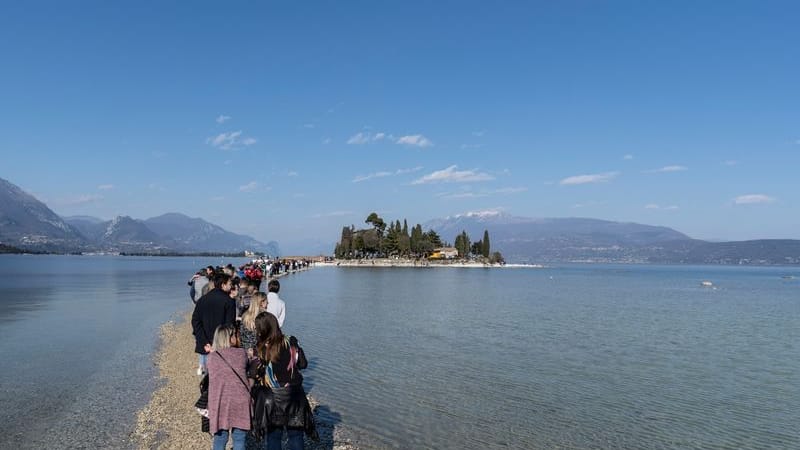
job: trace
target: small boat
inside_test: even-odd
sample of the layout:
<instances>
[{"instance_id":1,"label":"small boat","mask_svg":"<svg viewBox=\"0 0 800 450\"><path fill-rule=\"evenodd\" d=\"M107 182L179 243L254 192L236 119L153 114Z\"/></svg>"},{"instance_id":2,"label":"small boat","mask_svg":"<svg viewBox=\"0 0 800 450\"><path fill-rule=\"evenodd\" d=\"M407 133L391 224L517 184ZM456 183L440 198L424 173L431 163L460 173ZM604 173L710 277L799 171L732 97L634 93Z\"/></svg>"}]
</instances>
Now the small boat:
<instances>
[{"instance_id":1,"label":"small boat","mask_svg":"<svg viewBox=\"0 0 800 450\"><path fill-rule=\"evenodd\" d=\"M711 281L705 280L701 282L701 286L706 287L713 287L713 283Z\"/></svg>"}]
</instances>

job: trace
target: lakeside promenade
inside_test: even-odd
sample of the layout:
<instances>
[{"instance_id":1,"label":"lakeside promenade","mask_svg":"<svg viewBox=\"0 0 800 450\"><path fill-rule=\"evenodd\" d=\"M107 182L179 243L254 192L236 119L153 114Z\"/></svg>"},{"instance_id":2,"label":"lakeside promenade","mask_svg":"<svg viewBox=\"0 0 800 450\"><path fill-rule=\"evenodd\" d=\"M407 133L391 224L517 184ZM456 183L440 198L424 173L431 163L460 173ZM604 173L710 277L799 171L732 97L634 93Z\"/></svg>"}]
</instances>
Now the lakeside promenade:
<instances>
[{"instance_id":1,"label":"lakeside promenade","mask_svg":"<svg viewBox=\"0 0 800 450\"><path fill-rule=\"evenodd\" d=\"M199 449L211 447L211 435L201 431L201 417L193 407L200 394L199 387L200 377L196 376L197 354L193 351L195 343L191 325L192 309L188 310L180 321L170 321L161 326L161 345L154 358L162 384L154 393L149 403L138 412L132 439L138 449ZM316 413L319 404L309 395L309 400L315 413L316 426L321 440L317 443L306 438L304 448L315 450L353 450L358 448L345 439L334 425L321 420ZM294 272L280 274L274 278L279 278Z\"/></svg>"}]
</instances>

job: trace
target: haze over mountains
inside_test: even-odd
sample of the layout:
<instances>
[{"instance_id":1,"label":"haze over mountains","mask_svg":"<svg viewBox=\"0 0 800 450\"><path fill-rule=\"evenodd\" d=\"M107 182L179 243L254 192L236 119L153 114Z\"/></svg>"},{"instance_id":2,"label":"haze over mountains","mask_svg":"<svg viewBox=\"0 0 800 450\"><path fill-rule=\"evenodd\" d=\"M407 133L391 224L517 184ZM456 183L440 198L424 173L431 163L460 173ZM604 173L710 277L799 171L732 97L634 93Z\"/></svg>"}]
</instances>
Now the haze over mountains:
<instances>
[{"instance_id":1,"label":"haze over mountains","mask_svg":"<svg viewBox=\"0 0 800 450\"><path fill-rule=\"evenodd\" d=\"M138 253L197 253L206 252L233 253L247 250L272 255L280 255L280 249L277 242L264 243L250 237L230 232L199 218L191 218L182 214L170 213L144 220L140 220L125 216L119 216L109 221L89 216L60 217L41 202L8 181L0 178L0 243L28 250L58 252L115 252Z\"/></svg>"},{"instance_id":2,"label":"haze over mountains","mask_svg":"<svg viewBox=\"0 0 800 450\"><path fill-rule=\"evenodd\" d=\"M670 228L666 227L583 218L531 218L514 216L496 211L485 211L432 220L422 225L425 230L433 229L446 241L452 242L457 234L466 231L473 240L481 239L485 230L489 231L492 250L501 252L507 261L519 263L586 262L724 264L800 264L800 240L761 240L734 242L710 242L694 239ZM87 216L60 217L41 202L8 181L0 178L0 244L28 250L56 252L113 252L161 254L214 252L225 253L248 251L280 256L282 251L276 241L264 243L250 237L233 233L199 218L192 218L175 212L143 220L121 215L109 221ZM309 239L291 250L299 254L332 254L335 244L325 245L318 240Z\"/></svg>"},{"instance_id":3,"label":"haze over mountains","mask_svg":"<svg viewBox=\"0 0 800 450\"><path fill-rule=\"evenodd\" d=\"M452 242L455 236L463 230L474 240L482 239L484 229L489 231L492 250L500 251L509 262L539 263L544 262L605 262L687 264L800 264L800 240L760 240L733 242L710 242L691 238L682 233L666 227L583 218L530 218L513 216L497 211L487 211L454 216L430 221L423 225L423 229L434 229L445 240Z\"/></svg>"}]
</instances>

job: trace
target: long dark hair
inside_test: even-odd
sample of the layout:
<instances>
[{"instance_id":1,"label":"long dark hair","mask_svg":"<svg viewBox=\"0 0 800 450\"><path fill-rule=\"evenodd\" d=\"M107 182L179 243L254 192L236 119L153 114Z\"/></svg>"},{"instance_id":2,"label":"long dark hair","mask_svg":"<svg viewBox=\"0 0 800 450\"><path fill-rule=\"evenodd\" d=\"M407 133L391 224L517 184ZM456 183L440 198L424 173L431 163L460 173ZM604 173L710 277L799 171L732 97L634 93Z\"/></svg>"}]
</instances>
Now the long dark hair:
<instances>
[{"instance_id":1,"label":"long dark hair","mask_svg":"<svg viewBox=\"0 0 800 450\"><path fill-rule=\"evenodd\" d=\"M277 362L281 347L285 344L284 336L280 328L276 317L272 314L268 312L261 312L256 316L255 323L255 330L258 336L258 342L256 347L260 358L273 362Z\"/></svg>"}]
</instances>

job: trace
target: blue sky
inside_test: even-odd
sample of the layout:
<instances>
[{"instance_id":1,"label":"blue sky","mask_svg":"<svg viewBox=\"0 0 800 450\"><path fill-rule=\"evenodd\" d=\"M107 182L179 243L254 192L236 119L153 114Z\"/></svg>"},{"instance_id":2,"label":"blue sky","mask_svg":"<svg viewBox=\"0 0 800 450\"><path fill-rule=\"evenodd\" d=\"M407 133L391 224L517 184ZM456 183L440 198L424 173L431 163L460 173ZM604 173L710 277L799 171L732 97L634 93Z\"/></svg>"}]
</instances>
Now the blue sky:
<instances>
[{"instance_id":1,"label":"blue sky","mask_svg":"<svg viewBox=\"0 0 800 450\"><path fill-rule=\"evenodd\" d=\"M372 210L391 220L406 218L412 224L443 216L491 209L528 217L586 217L669 226L701 239L800 238L800 208L797 171L800 166L800 6L795 2L521 2L384 2L366 1L290 2L32 2L5 2L0 8L0 148L3 177L32 193L61 215L91 215L106 219L122 214L142 219L176 211L264 240L278 240L287 252L304 240L336 241L342 225L360 224Z\"/></svg>"}]
</instances>

